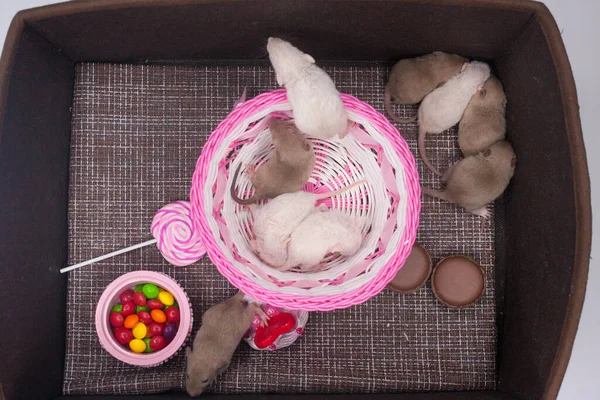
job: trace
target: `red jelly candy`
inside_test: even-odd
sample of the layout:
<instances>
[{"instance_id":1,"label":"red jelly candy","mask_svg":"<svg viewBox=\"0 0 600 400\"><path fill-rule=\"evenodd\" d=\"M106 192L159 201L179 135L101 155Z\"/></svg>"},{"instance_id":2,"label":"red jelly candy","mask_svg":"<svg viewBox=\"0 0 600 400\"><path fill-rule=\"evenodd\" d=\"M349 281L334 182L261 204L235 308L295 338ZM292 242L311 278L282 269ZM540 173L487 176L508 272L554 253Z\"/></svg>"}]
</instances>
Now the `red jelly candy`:
<instances>
[{"instance_id":1,"label":"red jelly candy","mask_svg":"<svg viewBox=\"0 0 600 400\"><path fill-rule=\"evenodd\" d=\"M166 339L162 336L155 336L151 338L149 343L150 347L153 351L157 351L163 349L166 345Z\"/></svg>"},{"instance_id":2,"label":"red jelly candy","mask_svg":"<svg viewBox=\"0 0 600 400\"><path fill-rule=\"evenodd\" d=\"M153 310L154 309L162 309L164 305L158 300L156 299L150 299L152 300L148 300L146 304L147 305L149 309Z\"/></svg>"},{"instance_id":3,"label":"red jelly candy","mask_svg":"<svg viewBox=\"0 0 600 400\"><path fill-rule=\"evenodd\" d=\"M147 302L147 300L145 296L142 292L135 292L133 295L133 302L138 306L145 306Z\"/></svg>"},{"instance_id":4,"label":"red jelly candy","mask_svg":"<svg viewBox=\"0 0 600 400\"><path fill-rule=\"evenodd\" d=\"M180 313L179 309L176 308L171 306L172 307L168 307L165 311L165 313L167 320L167 322L172 323L174 323L179 322L180 318Z\"/></svg>"},{"instance_id":5,"label":"red jelly candy","mask_svg":"<svg viewBox=\"0 0 600 400\"><path fill-rule=\"evenodd\" d=\"M138 318L139 316L139 321L147 325L151 324L153 321L149 312L147 311L139 311L137 314Z\"/></svg>"},{"instance_id":6,"label":"red jelly candy","mask_svg":"<svg viewBox=\"0 0 600 400\"><path fill-rule=\"evenodd\" d=\"M132 300L128 302L123 303L122 312L121 312L124 317L126 317L130 315L135 313L136 309L136 307Z\"/></svg>"},{"instance_id":7,"label":"red jelly candy","mask_svg":"<svg viewBox=\"0 0 600 400\"><path fill-rule=\"evenodd\" d=\"M155 322L153 322L149 325L148 330L148 331L152 333L152 336L163 336L164 324L160 324Z\"/></svg>"},{"instance_id":8,"label":"red jelly candy","mask_svg":"<svg viewBox=\"0 0 600 400\"><path fill-rule=\"evenodd\" d=\"M126 290L120 294L120 301L123 305L127 302L132 302L134 299L133 295L133 291L129 290Z\"/></svg>"},{"instance_id":9,"label":"red jelly candy","mask_svg":"<svg viewBox=\"0 0 600 400\"><path fill-rule=\"evenodd\" d=\"M124 325L124 318L122 314L117 312L111 312L109 318L110 323L112 327L118 328Z\"/></svg>"},{"instance_id":10,"label":"red jelly candy","mask_svg":"<svg viewBox=\"0 0 600 400\"><path fill-rule=\"evenodd\" d=\"M119 329L118 327L116 332L115 337L118 342L123 345L127 345L130 341L134 339L134 338L133 334L131 330L124 327L120 327Z\"/></svg>"},{"instance_id":11,"label":"red jelly candy","mask_svg":"<svg viewBox=\"0 0 600 400\"><path fill-rule=\"evenodd\" d=\"M279 336L293 330L296 324L295 318L291 313L283 312L272 317L266 327L257 327L255 334L254 341L257 347L261 349L267 348L276 341Z\"/></svg>"}]
</instances>

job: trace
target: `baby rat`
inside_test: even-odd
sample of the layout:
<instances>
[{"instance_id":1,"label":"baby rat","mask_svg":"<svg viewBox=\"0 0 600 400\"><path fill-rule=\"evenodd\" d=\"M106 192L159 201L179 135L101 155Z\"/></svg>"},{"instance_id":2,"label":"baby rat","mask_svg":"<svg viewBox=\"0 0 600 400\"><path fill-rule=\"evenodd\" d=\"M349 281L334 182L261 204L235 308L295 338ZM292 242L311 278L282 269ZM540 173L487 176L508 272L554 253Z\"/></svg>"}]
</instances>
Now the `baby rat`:
<instances>
[{"instance_id":1,"label":"baby rat","mask_svg":"<svg viewBox=\"0 0 600 400\"><path fill-rule=\"evenodd\" d=\"M458 140L461 150L465 156L475 154L479 151L505 138L506 130L506 126L505 109L507 101L501 82L493 74L485 83L482 91L475 94L471 99L464 112L458 128Z\"/></svg>"},{"instance_id":2,"label":"baby rat","mask_svg":"<svg viewBox=\"0 0 600 400\"><path fill-rule=\"evenodd\" d=\"M461 206L467 211L485 218L489 218L489 211L485 206L503 193L513 175L516 164L516 156L510 143L506 141L500 141L474 155L468 156L451 167L445 172L443 179L446 183L446 188L440 192L426 188L421 188L424 193Z\"/></svg>"},{"instance_id":3,"label":"baby rat","mask_svg":"<svg viewBox=\"0 0 600 400\"><path fill-rule=\"evenodd\" d=\"M317 194L301 191L281 195L273 199L263 206L251 208L254 218L253 227L254 239L250 241L250 245L259 257L267 264L274 267L280 266L287 260L287 251L286 242L299 224L308 216L315 211L317 201L338 195L366 181L359 181L340 189L322 194ZM326 210L327 206L321 205L319 210Z\"/></svg>"},{"instance_id":4,"label":"baby rat","mask_svg":"<svg viewBox=\"0 0 600 400\"><path fill-rule=\"evenodd\" d=\"M410 59L399 60L392 69L384 92L384 99L385 109L390 118L396 122L401 123L412 122L415 118L407 120L400 120L393 112L391 106L391 102L399 104L415 104L420 102L423 98L437 87L459 73L463 64L469 62L466 58L453 54L437 51L427 55Z\"/></svg>"},{"instance_id":5,"label":"baby rat","mask_svg":"<svg viewBox=\"0 0 600 400\"><path fill-rule=\"evenodd\" d=\"M286 262L280 267L275 268L281 271L285 271L298 265L302 271L314 270L328 253L338 253L347 257L356 253L362 244L362 234L361 230L363 222L361 218L353 218L338 210L330 210L323 212L315 212L306 217L295 229L288 240L287 249L288 254Z\"/></svg>"},{"instance_id":6,"label":"baby rat","mask_svg":"<svg viewBox=\"0 0 600 400\"><path fill-rule=\"evenodd\" d=\"M484 84L490 75L490 67L485 63L475 61L463 65L462 72L448 80L444 85L436 89L424 98L418 112L419 127L418 146L421 157L428 168L439 176L443 175L433 167L427 158L425 150L425 137L427 133L439 133L450 128L459 122L467 105L474 94L483 89Z\"/></svg>"},{"instance_id":7,"label":"baby rat","mask_svg":"<svg viewBox=\"0 0 600 400\"><path fill-rule=\"evenodd\" d=\"M186 389L189 395L193 397L201 394L216 377L227 369L234 353L244 335L251 326L255 314L259 314L264 323L269 319L258 305L244 301L244 295L241 291L237 294L221 303L213 306L206 311L202 317L202 324L194 340L193 351L188 347L186 348L187 362L187 374Z\"/></svg>"},{"instance_id":8,"label":"baby rat","mask_svg":"<svg viewBox=\"0 0 600 400\"><path fill-rule=\"evenodd\" d=\"M276 74L277 83L286 88L288 101L290 102L295 122L300 131L309 135L326 140L338 135L342 138L348 133L348 116L336 87L329 75L315 65L315 61L312 56L301 51L290 43L278 38L269 37L267 47L270 60Z\"/></svg>"},{"instance_id":9,"label":"baby rat","mask_svg":"<svg viewBox=\"0 0 600 400\"><path fill-rule=\"evenodd\" d=\"M273 118L269 120L268 125L274 143L274 154L265 164L256 169L250 168L246 170L255 188L255 193L248 199L240 199L236 194L235 189L241 163L236 170L230 190L232 198L238 203L244 205L249 205L266 198L273 198L281 194L299 190L306 184L312 173L315 163L315 155L311 143L303 136L292 122Z\"/></svg>"}]
</instances>

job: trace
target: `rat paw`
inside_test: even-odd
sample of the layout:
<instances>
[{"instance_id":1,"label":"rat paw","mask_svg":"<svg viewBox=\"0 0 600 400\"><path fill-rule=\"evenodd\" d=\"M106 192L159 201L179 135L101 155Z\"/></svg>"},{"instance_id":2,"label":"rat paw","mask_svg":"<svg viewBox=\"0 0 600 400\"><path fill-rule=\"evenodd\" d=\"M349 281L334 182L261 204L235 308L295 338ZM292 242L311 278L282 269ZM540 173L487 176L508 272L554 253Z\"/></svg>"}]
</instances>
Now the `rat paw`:
<instances>
[{"instance_id":1,"label":"rat paw","mask_svg":"<svg viewBox=\"0 0 600 400\"><path fill-rule=\"evenodd\" d=\"M490 218L491 214L490 209L489 211L489 206L485 206L475 210L469 211L474 214L482 217L487 220L488 219Z\"/></svg>"},{"instance_id":2,"label":"rat paw","mask_svg":"<svg viewBox=\"0 0 600 400\"><path fill-rule=\"evenodd\" d=\"M261 321L260 326L263 327L267 326L268 322L270 319L270 318L257 304L253 304L253 311L257 314L258 314L261 319Z\"/></svg>"}]
</instances>

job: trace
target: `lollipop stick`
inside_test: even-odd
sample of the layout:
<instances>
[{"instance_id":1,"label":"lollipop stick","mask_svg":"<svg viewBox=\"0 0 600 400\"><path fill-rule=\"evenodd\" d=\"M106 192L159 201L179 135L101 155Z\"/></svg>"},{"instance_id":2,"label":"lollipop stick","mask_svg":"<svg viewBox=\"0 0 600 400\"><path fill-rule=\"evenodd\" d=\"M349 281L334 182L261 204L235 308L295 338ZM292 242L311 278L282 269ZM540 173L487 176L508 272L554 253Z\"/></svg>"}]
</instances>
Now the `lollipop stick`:
<instances>
[{"instance_id":1,"label":"lollipop stick","mask_svg":"<svg viewBox=\"0 0 600 400\"><path fill-rule=\"evenodd\" d=\"M157 242L156 238L142 243L135 245L116 251L94 258L83 262L66 267L60 270L60 273L64 273L87 265L100 261L122 254L156 243Z\"/></svg>"}]
</instances>

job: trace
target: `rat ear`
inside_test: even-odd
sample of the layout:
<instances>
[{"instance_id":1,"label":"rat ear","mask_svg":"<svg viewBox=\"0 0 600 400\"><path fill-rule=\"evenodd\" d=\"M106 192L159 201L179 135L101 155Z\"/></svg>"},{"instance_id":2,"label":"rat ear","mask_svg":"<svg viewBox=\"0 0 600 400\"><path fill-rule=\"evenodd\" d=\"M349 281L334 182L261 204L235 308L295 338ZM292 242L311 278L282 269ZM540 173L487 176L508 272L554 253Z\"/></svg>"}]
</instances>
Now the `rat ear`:
<instances>
[{"instance_id":1,"label":"rat ear","mask_svg":"<svg viewBox=\"0 0 600 400\"><path fill-rule=\"evenodd\" d=\"M481 155L482 153L483 157L487 157L486 158L490 156L492 152L490 148L485 148L487 149L482 150Z\"/></svg>"},{"instance_id":2,"label":"rat ear","mask_svg":"<svg viewBox=\"0 0 600 400\"><path fill-rule=\"evenodd\" d=\"M311 150L311 146L309 142L305 141L303 143L303 148L305 151L309 151Z\"/></svg>"},{"instance_id":3,"label":"rat ear","mask_svg":"<svg viewBox=\"0 0 600 400\"><path fill-rule=\"evenodd\" d=\"M461 68L461 72L464 72L468 65L468 63L463 63L462 67Z\"/></svg>"},{"instance_id":4,"label":"rat ear","mask_svg":"<svg viewBox=\"0 0 600 400\"><path fill-rule=\"evenodd\" d=\"M191 348L188 345L185 350L186 354L186 357L189 358L191 356L192 352Z\"/></svg>"},{"instance_id":5,"label":"rat ear","mask_svg":"<svg viewBox=\"0 0 600 400\"><path fill-rule=\"evenodd\" d=\"M315 64L315 59L310 55L305 53L303 56L304 60L311 64Z\"/></svg>"},{"instance_id":6,"label":"rat ear","mask_svg":"<svg viewBox=\"0 0 600 400\"><path fill-rule=\"evenodd\" d=\"M482 97L485 97L487 93L487 92L484 87L484 84L480 84L477 88L477 90Z\"/></svg>"}]
</instances>

